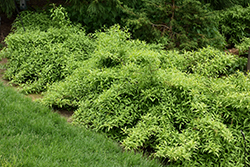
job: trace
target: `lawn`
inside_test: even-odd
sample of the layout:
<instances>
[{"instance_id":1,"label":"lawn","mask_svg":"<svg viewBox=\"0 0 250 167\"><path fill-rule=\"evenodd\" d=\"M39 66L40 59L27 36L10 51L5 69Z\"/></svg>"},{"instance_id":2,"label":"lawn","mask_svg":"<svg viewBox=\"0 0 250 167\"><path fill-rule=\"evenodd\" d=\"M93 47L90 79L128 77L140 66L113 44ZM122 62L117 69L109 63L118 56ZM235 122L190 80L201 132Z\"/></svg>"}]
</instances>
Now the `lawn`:
<instances>
[{"instance_id":1,"label":"lawn","mask_svg":"<svg viewBox=\"0 0 250 167\"><path fill-rule=\"evenodd\" d=\"M160 164L154 160L149 160L141 155L130 152L124 152L119 145L106 137L105 136L80 127L76 127L67 123L65 119L56 113L52 112L51 109L45 107L18 93L11 88L3 86L0 82L0 166L23 166L27 167L42 166L50 167L55 166L65 166L106 167L133 166L152 167L160 166Z\"/></svg>"}]
</instances>

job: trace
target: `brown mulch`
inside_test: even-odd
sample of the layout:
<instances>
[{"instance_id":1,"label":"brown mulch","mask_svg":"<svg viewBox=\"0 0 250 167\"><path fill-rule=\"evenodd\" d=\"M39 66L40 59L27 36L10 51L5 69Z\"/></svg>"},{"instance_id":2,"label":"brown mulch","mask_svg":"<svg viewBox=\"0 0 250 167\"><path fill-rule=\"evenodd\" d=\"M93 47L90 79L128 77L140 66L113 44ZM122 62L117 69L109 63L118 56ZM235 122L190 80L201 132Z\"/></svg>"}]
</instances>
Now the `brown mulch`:
<instances>
[{"instance_id":1,"label":"brown mulch","mask_svg":"<svg viewBox=\"0 0 250 167\"><path fill-rule=\"evenodd\" d=\"M239 50L235 48L232 48L230 49L227 50L232 54L237 55L239 55Z\"/></svg>"}]
</instances>

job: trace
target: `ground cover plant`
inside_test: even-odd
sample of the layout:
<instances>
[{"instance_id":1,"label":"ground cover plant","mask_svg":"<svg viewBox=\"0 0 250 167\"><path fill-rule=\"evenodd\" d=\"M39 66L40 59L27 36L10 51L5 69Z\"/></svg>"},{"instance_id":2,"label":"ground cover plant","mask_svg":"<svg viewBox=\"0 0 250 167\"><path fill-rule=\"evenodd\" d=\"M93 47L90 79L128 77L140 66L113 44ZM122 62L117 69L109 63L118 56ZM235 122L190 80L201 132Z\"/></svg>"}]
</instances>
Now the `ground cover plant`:
<instances>
[{"instance_id":1,"label":"ground cover plant","mask_svg":"<svg viewBox=\"0 0 250 167\"><path fill-rule=\"evenodd\" d=\"M245 38L247 37L243 38L241 43L236 45L235 47L239 50L239 55L244 55L248 54L250 43L250 38Z\"/></svg>"},{"instance_id":2,"label":"ground cover plant","mask_svg":"<svg viewBox=\"0 0 250 167\"><path fill-rule=\"evenodd\" d=\"M90 35L82 34L78 36L77 32L71 31L73 39L84 38L83 45L71 45L77 51L72 56L68 50L63 53L64 57L59 60L61 47L51 58L44 53L40 55L48 58L41 62L50 67L60 67L65 58L68 62L63 67L70 70L65 75L63 68L54 68L61 69L57 73L52 68L48 68L41 77L46 82L41 82L43 89L37 89L33 91L46 90L41 103L51 107L76 109L73 123L101 132L105 132L109 137L120 142L125 149L143 151L152 156L160 159L170 166L249 166L249 151L250 133L249 110L250 106L249 85L249 73L244 73L247 60L221 51L209 46L193 51L164 51L162 45L156 44L150 44L137 40L132 40L129 31L117 25L110 28L98 31ZM15 65L20 61L25 62L20 54L15 54L17 44L14 40L23 34L22 26L17 26L15 32L5 40L9 46L1 54L10 57L9 66L11 70L5 75L13 77L8 79L22 78L31 71L33 62L38 62L43 58L29 54L24 54L27 65L21 68ZM60 35L53 39L55 46L62 44L67 48L68 38L61 41ZM61 18L63 24L54 26L57 31L64 30L65 19L65 13L56 18ZM41 78L29 76L30 82L20 81L28 87L35 81ZM43 45L29 45L30 41L26 41L27 50L38 49ZM46 35L55 28L45 29L39 33ZM56 16L55 13L64 10L60 8L52 11L52 18ZM36 30L30 29L29 34L37 34ZM42 43L48 38L41 38ZM24 49L17 49L21 54ZM38 69L43 71L42 64ZM52 74L56 76L50 80ZM55 24L52 19L51 26ZM73 30L76 27L72 25ZM16 38L11 37L17 35Z\"/></svg>"},{"instance_id":3,"label":"ground cover plant","mask_svg":"<svg viewBox=\"0 0 250 167\"><path fill-rule=\"evenodd\" d=\"M195 52L187 52L183 54L171 51L167 52L159 50L159 46L148 45L139 41L127 40L128 34L119 30L119 26L96 34L97 46L90 59L86 60L86 66L80 67L64 80L54 84L48 89L42 102L46 105L64 107L78 107L74 115L74 123L106 133L112 138L121 142L126 149L132 149L150 152L153 156L168 160L171 165L191 166L190 164L197 166L209 165L242 166L244 162L244 146L237 141L242 140L241 132L235 128L242 127L249 141L248 122L245 118L248 113L247 107L249 101L248 92L249 88L242 85L250 80L238 69L242 69L238 63L241 59L212 48L205 48ZM229 77L217 78L224 75ZM245 63L247 59L241 58ZM242 126L241 122L246 122Z\"/></svg>"},{"instance_id":4,"label":"ground cover plant","mask_svg":"<svg viewBox=\"0 0 250 167\"><path fill-rule=\"evenodd\" d=\"M160 164L152 160L148 160L140 154L135 154L131 152L124 152L117 143L115 143L103 135L92 132L83 128L73 126L67 123L66 120L42 105L36 104L29 99L20 94L16 93L13 89L5 87L0 82L0 155L0 166L6 167L9 166L87 166L92 167L123 166L125 167L130 166L153 167L160 166Z\"/></svg>"},{"instance_id":5,"label":"ground cover plant","mask_svg":"<svg viewBox=\"0 0 250 167\"><path fill-rule=\"evenodd\" d=\"M85 60L94 47L90 38L86 36L84 30L79 26L70 25L70 21L67 19L67 15L63 13L63 7L59 8L50 10L52 11L51 17L45 13L23 13L23 25L21 23L18 19L13 27L15 29L15 33L7 37L6 42L8 46L5 57L11 57L8 66L8 68L5 74L6 79L11 80L12 83L20 85L25 83L25 88L23 89L26 93L37 92L45 90L47 86L56 81L65 78L68 74L72 73L72 70L78 67L78 61ZM23 26L25 27L25 32Z\"/></svg>"}]
</instances>

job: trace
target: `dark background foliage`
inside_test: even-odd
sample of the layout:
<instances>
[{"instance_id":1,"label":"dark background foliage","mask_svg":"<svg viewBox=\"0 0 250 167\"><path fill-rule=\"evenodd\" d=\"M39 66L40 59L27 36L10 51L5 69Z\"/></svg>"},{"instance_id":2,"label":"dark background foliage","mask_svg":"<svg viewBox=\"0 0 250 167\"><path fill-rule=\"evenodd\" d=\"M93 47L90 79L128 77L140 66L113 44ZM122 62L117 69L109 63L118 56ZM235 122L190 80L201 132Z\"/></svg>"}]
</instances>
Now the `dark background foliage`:
<instances>
[{"instance_id":1,"label":"dark background foliage","mask_svg":"<svg viewBox=\"0 0 250 167\"><path fill-rule=\"evenodd\" d=\"M82 23L86 28L88 32L92 32L103 27L104 25L108 27L118 22L122 26L128 27L132 33L133 38L135 38L149 42L154 42L163 43L168 48L172 48L176 47L182 49L190 50L195 49L209 45L215 46L221 49L224 45L224 40L218 31L217 24L212 12L208 10L208 5L203 5L199 0L183 0L179 1L169 0L155 0L151 1L147 0L131 1L121 0L99 1L86 1L70 0L72 6L68 6L69 16L72 20Z\"/></svg>"},{"instance_id":2,"label":"dark background foliage","mask_svg":"<svg viewBox=\"0 0 250 167\"><path fill-rule=\"evenodd\" d=\"M228 47L232 47L236 44L241 41L241 38L249 33L247 28L249 24L247 4L250 2L249 0L231 0L227 1L223 0L146 0L101 0L103 1L97 0L51 0L47 1L35 0L27 1L28 9L33 10L47 10L51 8L50 3L63 4L66 8L70 18L74 22L81 23L85 28L88 33L92 33L99 29L103 28L104 26L109 27L118 23L123 27L126 26L132 33L132 38L143 40L152 43L152 42L161 43L168 49L177 48L183 50L195 50L209 45L221 49ZM9 18L12 14L16 14L15 9L14 1L10 0L1 0L0 7L0 11L5 13ZM219 10L224 10L221 12L215 12ZM19 0L15 2L19 5Z\"/></svg>"}]
</instances>

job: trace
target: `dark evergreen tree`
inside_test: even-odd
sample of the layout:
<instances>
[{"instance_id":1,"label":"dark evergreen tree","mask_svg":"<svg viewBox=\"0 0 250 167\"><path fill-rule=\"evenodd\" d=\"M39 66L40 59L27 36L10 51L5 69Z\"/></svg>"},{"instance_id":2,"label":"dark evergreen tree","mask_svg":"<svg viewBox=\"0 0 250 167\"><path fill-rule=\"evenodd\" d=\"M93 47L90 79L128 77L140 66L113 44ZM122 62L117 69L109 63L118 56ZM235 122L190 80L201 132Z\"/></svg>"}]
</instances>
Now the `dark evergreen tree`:
<instances>
[{"instance_id":1,"label":"dark evergreen tree","mask_svg":"<svg viewBox=\"0 0 250 167\"><path fill-rule=\"evenodd\" d=\"M135 1L121 0L87 0L83 1L79 0L70 0L73 6L69 9L70 17L74 20L80 22L87 27L87 32L92 32L104 26L108 27L114 24L118 23L122 26L127 26L132 33L133 38L136 38L150 42L158 42L162 43L169 48L178 47L182 49L190 50L195 49L209 45L221 48L225 45L223 37L220 34L217 29L216 21L212 12L208 9L208 5L204 5L198 0L139 0Z\"/></svg>"},{"instance_id":2,"label":"dark evergreen tree","mask_svg":"<svg viewBox=\"0 0 250 167\"><path fill-rule=\"evenodd\" d=\"M212 9L220 10L223 9L231 7L235 5L240 5L244 7L247 7L250 2L250 0L200 0L200 2L208 4L206 3L209 3Z\"/></svg>"},{"instance_id":3,"label":"dark evergreen tree","mask_svg":"<svg viewBox=\"0 0 250 167\"><path fill-rule=\"evenodd\" d=\"M0 12L5 12L3 13L7 14L8 17L10 17L15 9L15 1L13 0L0 0Z\"/></svg>"}]
</instances>

